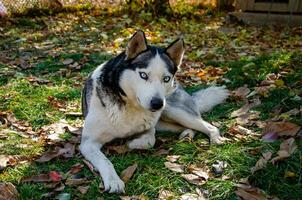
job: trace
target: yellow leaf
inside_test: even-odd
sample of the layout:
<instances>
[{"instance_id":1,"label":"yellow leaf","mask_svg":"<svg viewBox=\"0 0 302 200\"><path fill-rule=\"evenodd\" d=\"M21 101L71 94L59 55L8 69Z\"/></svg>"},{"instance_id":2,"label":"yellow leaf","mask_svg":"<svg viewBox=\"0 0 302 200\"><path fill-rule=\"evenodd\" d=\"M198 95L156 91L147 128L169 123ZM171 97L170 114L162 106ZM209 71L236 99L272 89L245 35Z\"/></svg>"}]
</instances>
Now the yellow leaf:
<instances>
[{"instance_id":1,"label":"yellow leaf","mask_svg":"<svg viewBox=\"0 0 302 200\"><path fill-rule=\"evenodd\" d=\"M275 81L275 85L278 87L283 87L284 85L284 81L281 79Z\"/></svg>"}]
</instances>

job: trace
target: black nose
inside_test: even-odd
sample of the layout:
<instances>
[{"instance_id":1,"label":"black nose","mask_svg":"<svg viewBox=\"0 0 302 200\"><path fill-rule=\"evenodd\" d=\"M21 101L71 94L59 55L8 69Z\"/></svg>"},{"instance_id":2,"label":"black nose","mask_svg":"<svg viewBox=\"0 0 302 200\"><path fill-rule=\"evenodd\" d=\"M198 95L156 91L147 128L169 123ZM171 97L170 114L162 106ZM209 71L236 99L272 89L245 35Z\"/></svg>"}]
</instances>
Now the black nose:
<instances>
[{"instance_id":1,"label":"black nose","mask_svg":"<svg viewBox=\"0 0 302 200\"><path fill-rule=\"evenodd\" d=\"M151 103L151 109L154 110L158 110L163 107L163 100L159 98L152 98Z\"/></svg>"}]
</instances>

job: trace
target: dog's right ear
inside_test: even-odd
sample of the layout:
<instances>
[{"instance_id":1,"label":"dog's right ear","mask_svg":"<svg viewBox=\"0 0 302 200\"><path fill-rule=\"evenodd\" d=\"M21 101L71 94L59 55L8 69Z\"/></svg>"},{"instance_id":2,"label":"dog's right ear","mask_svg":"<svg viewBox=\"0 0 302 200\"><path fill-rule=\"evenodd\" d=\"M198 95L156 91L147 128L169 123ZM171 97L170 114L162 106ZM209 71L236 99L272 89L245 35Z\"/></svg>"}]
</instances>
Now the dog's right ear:
<instances>
[{"instance_id":1,"label":"dog's right ear","mask_svg":"<svg viewBox=\"0 0 302 200\"><path fill-rule=\"evenodd\" d=\"M127 45L125 53L126 55L126 60L134 58L140 53L143 51L147 50L147 43L145 35L143 31L139 30L131 37Z\"/></svg>"}]
</instances>

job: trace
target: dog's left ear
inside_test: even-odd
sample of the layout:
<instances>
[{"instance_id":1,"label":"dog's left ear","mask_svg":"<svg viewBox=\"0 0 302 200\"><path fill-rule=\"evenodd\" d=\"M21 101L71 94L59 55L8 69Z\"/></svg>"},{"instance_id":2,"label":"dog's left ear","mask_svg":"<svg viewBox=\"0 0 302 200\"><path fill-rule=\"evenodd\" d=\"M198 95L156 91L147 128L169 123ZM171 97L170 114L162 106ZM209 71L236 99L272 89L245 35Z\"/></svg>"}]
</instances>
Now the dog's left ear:
<instances>
[{"instance_id":1,"label":"dog's left ear","mask_svg":"<svg viewBox=\"0 0 302 200\"><path fill-rule=\"evenodd\" d=\"M127 45L125 53L126 55L126 60L134 58L140 53L143 51L147 50L147 43L145 35L143 31L139 30L131 37Z\"/></svg>"},{"instance_id":2,"label":"dog's left ear","mask_svg":"<svg viewBox=\"0 0 302 200\"><path fill-rule=\"evenodd\" d=\"M173 62L176 67L177 67L181 64L184 53L184 42L182 37L180 37L180 38L176 40L166 48L166 52Z\"/></svg>"}]
</instances>

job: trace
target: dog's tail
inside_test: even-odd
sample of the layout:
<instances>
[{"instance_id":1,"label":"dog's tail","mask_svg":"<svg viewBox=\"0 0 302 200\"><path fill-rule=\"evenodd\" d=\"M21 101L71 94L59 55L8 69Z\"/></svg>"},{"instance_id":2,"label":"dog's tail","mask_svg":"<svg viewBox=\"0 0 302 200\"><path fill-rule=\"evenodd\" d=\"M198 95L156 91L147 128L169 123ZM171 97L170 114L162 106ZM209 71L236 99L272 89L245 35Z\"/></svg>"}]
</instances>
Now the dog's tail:
<instances>
[{"instance_id":1,"label":"dog's tail","mask_svg":"<svg viewBox=\"0 0 302 200\"><path fill-rule=\"evenodd\" d=\"M221 103L228 97L229 93L229 92L224 86L222 87L211 86L211 87L204 89L198 91L192 94L192 96L199 109L199 110L201 113L206 112L210 110L215 106Z\"/></svg>"}]
</instances>

